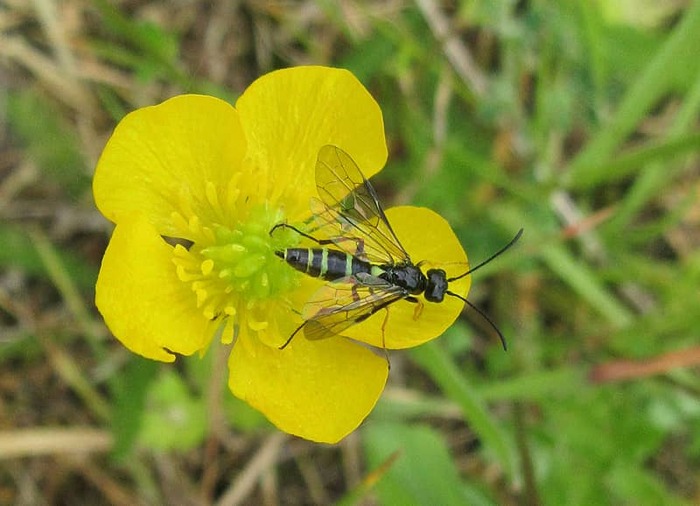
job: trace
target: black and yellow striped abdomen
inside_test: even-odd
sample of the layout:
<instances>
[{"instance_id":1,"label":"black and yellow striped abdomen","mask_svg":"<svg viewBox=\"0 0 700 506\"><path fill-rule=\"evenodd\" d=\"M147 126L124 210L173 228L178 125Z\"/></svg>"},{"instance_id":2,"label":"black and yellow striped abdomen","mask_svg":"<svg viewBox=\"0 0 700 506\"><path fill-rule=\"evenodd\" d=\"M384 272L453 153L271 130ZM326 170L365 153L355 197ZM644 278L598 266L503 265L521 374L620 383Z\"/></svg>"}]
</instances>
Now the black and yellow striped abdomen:
<instances>
[{"instance_id":1,"label":"black and yellow striped abdomen","mask_svg":"<svg viewBox=\"0 0 700 506\"><path fill-rule=\"evenodd\" d=\"M284 259L291 267L312 277L317 277L330 281L360 273L370 273L372 269L372 264L361 260L346 252L325 248L289 248L284 250L274 252L278 256Z\"/></svg>"}]
</instances>

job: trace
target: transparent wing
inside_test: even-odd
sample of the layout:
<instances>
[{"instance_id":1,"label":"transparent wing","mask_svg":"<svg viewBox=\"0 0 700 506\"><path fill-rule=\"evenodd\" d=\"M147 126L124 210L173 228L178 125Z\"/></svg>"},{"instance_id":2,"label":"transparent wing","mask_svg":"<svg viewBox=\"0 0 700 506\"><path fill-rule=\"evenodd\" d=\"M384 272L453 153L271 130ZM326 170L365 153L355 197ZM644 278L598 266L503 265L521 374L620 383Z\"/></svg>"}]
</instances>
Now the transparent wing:
<instances>
[{"instance_id":1,"label":"transparent wing","mask_svg":"<svg viewBox=\"0 0 700 506\"><path fill-rule=\"evenodd\" d=\"M319 152L316 168L316 183L321 202L313 198L311 206L318 228L338 246L345 251L365 261L383 264L393 264L411 259L393 231L379 202L375 190L362 174L356 164L348 154L336 146L326 145Z\"/></svg>"},{"instance_id":2,"label":"transparent wing","mask_svg":"<svg viewBox=\"0 0 700 506\"><path fill-rule=\"evenodd\" d=\"M304 326L304 334L307 339L315 340L337 335L349 327L366 319L376 312L403 298L407 295L404 289L368 274L358 274L329 283L317 290L303 308L302 317L306 322Z\"/></svg>"}]
</instances>

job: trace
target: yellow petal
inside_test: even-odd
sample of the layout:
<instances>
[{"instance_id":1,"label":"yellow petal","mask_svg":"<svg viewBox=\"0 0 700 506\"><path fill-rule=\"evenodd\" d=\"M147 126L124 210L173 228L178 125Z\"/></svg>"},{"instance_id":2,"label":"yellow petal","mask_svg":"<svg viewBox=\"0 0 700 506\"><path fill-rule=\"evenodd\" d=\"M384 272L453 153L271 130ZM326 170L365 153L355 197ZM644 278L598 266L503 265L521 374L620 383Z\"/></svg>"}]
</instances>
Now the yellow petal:
<instances>
[{"instance_id":1,"label":"yellow petal","mask_svg":"<svg viewBox=\"0 0 700 506\"><path fill-rule=\"evenodd\" d=\"M294 291L288 294L283 303L279 303L278 310L273 313L272 317L275 322L274 328L276 332L270 335L270 339L262 341L269 346L273 346L277 348L283 345L293 333L304 321L301 317L301 313L305 304L312 296L324 283L316 278L300 274L299 285ZM303 332L299 332L294 339L304 339Z\"/></svg>"},{"instance_id":2,"label":"yellow petal","mask_svg":"<svg viewBox=\"0 0 700 506\"><path fill-rule=\"evenodd\" d=\"M124 216L116 227L104 256L96 287L96 305L113 334L130 350L148 358L165 361L173 361L176 357L167 351L188 355L205 348L213 334L213 324L204 318L201 312L196 310L196 298L190 287L178 279L172 259L172 247L166 244L144 216Z\"/></svg>"},{"instance_id":3,"label":"yellow petal","mask_svg":"<svg viewBox=\"0 0 700 506\"><path fill-rule=\"evenodd\" d=\"M420 312L420 305L401 300L393 304L386 310L381 310L366 321L343 332L346 336L380 347L384 346L395 349L411 347L426 342L439 336L452 325L464 307L464 302L454 297L448 296L440 303L429 302L419 295L423 307ZM421 268L424 273L431 268L441 268L445 270L448 278L466 272L468 268L466 253L446 220L429 209L409 206L401 206L386 210L387 217L403 246L416 264L423 261ZM464 297L467 296L471 282L471 275L449 284L449 290ZM382 340L382 326L384 326L384 344Z\"/></svg>"},{"instance_id":4,"label":"yellow petal","mask_svg":"<svg viewBox=\"0 0 700 506\"><path fill-rule=\"evenodd\" d=\"M260 411L281 430L316 442L335 443L355 429L369 413L381 394L387 379L388 367L386 360L358 344L342 338L333 338L312 342L300 336L283 350L263 345L253 339L236 343L229 359L229 386L233 393Z\"/></svg>"},{"instance_id":5,"label":"yellow petal","mask_svg":"<svg viewBox=\"0 0 700 506\"><path fill-rule=\"evenodd\" d=\"M252 83L236 103L245 130L252 162L255 166L269 168L273 192L286 192L287 211L291 221L307 216L309 198L316 195L315 182L315 164L320 148L327 144L336 145L350 154L367 178L379 171L386 162L387 154L381 110L376 102L358 80L347 70L322 67L297 67L269 73Z\"/></svg>"},{"instance_id":6,"label":"yellow petal","mask_svg":"<svg viewBox=\"0 0 700 506\"><path fill-rule=\"evenodd\" d=\"M207 202L207 187L224 189L240 165L246 149L245 140L236 110L229 104L213 97L194 95L182 95L170 99L158 105L137 110L127 115L117 126L106 146L98 163L93 182L94 197L97 207L111 221L118 223L121 216L136 212L143 213L161 234L176 236L183 233L172 224L172 212L181 212L187 221L193 213L206 222L206 213L211 211L211 204Z\"/></svg>"}]
</instances>

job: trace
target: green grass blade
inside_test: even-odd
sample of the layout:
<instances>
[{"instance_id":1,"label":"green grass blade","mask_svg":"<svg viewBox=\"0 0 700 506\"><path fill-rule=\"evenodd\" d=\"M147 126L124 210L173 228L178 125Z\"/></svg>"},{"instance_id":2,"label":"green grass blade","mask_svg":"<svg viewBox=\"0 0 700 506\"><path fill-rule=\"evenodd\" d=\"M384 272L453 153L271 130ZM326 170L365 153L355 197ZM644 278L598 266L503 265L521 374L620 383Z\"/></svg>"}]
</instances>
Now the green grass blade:
<instances>
[{"instance_id":1,"label":"green grass blade","mask_svg":"<svg viewBox=\"0 0 700 506\"><path fill-rule=\"evenodd\" d=\"M511 446L504 431L500 428L500 422L490 414L482 397L478 394L477 389L470 385L449 356L438 343L431 342L411 351L411 355L441 388L443 392L459 405L466 420L477 434L487 448L492 451L496 459L506 474L512 477L514 470Z\"/></svg>"},{"instance_id":2,"label":"green grass blade","mask_svg":"<svg viewBox=\"0 0 700 506\"><path fill-rule=\"evenodd\" d=\"M585 148L571 163L569 172L565 181L575 185L584 178L589 186L610 179L611 175L608 169L607 161L614 151L635 129L651 108L667 90L673 73L680 68L697 66L700 61L697 56L697 42L700 31L700 1L696 0L686 12L684 17L651 60L642 75L632 84L610 122L598 131Z\"/></svg>"}]
</instances>

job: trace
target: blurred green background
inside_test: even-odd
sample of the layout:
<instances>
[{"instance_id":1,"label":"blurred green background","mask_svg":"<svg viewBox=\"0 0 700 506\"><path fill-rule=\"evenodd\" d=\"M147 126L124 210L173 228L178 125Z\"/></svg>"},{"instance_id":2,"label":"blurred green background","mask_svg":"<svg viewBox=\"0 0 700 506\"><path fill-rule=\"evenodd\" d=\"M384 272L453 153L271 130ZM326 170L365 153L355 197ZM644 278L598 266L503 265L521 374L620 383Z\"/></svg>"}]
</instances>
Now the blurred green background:
<instances>
[{"instance_id":1,"label":"blurred green background","mask_svg":"<svg viewBox=\"0 0 700 506\"><path fill-rule=\"evenodd\" d=\"M700 2L679 0L457 1L278 1L5 0L0 6L0 504L294 504L653 505L700 504L700 129ZM351 69L377 99L384 113L391 160L374 182L386 204L409 202L430 207L449 219L474 263L486 258L523 226L526 233L516 247L476 274L470 300L488 313L509 340L506 353L481 317L469 310L443 337L415 350L391 353L392 371L386 392L364 426L337 446L320 445L281 435L257 413L232 397L226 387L226 356L215 345L206 356L163 365L133 357L110 336L93 306L94 282L111 227L94 208L89 184L95 163L114 125L127 112L183 92L209 93L233 101L254 78L273 69L302 64L327 64Z\"/></svg>"}]
</instances>

